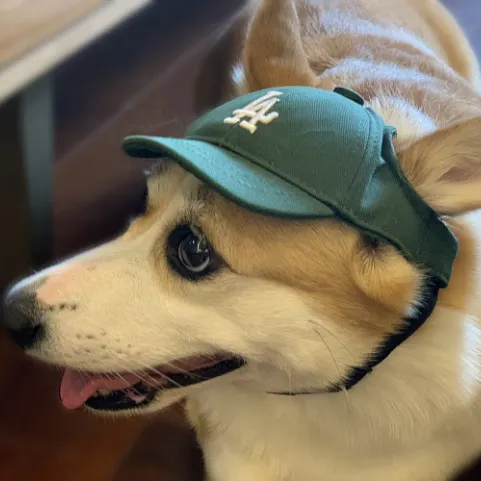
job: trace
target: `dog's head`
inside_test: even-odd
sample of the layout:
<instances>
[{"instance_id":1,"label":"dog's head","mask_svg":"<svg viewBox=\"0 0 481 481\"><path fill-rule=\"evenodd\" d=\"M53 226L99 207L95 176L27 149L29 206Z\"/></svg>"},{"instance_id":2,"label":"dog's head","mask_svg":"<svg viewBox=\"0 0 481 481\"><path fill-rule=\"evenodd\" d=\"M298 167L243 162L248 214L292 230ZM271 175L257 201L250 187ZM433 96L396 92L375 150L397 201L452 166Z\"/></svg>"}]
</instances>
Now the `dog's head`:
<instances>
[{"instance_id":1,"label":"dog's head","mask_svg":"<svg viewBox=\"0 0 481 481\"><path fill-rule=\"evenodd\" d=\"M422 300L425 272L405 259L393 245L375 242L341 220L332 218L319 220L287 220L254 213L231 202L168 159L162 159L148 178L148 195L144 213L134 220L123 235L104 245L59 264L15 285L6 298L6 324L15 340L33 357L67 368L61 391L65 406L73 408L86 404L96 410L155 410L182 397L194 389L206 389L226 383L261 392L280 392L325 388L342 380L351 367L361 364ZM435 209L450 216L481 207L480 131L481 119L474 119L427 136L398 151L402 167L420 195ZM251 26L244 59L248 91L285 85L319 86L301 47L295 9L291 2L264 2ZM276 3L276 15L269 11L270 3Z\"/></svg>"}]
</instances>

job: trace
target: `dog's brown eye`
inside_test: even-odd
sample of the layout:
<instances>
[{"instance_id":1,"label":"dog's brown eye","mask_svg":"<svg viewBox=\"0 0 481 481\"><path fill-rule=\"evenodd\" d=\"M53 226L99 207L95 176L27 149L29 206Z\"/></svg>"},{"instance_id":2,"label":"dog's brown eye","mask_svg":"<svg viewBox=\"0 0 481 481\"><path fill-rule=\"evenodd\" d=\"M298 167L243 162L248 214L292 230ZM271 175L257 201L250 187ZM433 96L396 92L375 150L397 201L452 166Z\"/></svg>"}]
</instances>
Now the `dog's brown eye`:
<instances>
[{"instance_id":1,"label":"dog's brown eye","mask_svg":"<svg viewBox=\"0 0 481 481\"><path fill-rule=\"evenodd\" d=\"M170 234L168 242L168 259L171 266L181 276L190 280L196 280L206 276L214 272L219 266L219 259L215 252L209 244L200 230L194 227L188 226L179 226Z\"/></svg>"}]
</instances>

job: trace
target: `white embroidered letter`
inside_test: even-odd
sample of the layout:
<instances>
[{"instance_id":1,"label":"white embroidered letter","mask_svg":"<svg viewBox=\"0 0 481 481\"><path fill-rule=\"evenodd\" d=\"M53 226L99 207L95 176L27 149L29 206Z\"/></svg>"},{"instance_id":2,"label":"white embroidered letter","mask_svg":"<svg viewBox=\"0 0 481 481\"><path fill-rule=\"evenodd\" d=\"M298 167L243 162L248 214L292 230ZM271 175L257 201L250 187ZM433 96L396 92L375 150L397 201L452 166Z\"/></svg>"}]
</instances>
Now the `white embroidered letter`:
<instances>
[{"instance_id":1,"label":"white embroidered letter","mask_svg":"<svg viewBox=\"0 0 481 481\"><path fill-rule=\"evenodd\" d=\"M234 110L232 116L224 119L224 124L238 124L243 128L247 130L252 134L257 130L257 123L260 122L264 124L268 124L278 117L278 113L274 111L269 113L275 104L281 100L278 98L283 92L271 91L263 96L252 102L243 108Z\"/></svg>"}]
</instances>

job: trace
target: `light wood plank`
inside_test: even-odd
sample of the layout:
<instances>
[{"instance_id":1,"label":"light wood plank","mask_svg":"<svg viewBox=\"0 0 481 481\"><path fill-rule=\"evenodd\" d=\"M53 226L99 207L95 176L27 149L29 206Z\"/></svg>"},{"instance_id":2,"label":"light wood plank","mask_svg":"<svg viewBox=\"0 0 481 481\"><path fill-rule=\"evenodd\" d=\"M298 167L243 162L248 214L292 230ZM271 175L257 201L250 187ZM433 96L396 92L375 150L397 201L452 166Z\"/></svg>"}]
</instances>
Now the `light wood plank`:
<instances>
[{"instance_id":1,"label":"light wood plank","mask_svg":"<svg viewBox=\"0 0 481 481\"><path fill-rule=\"evenodd\" d=\"M91 13L80 18L68 27L18 58L13 62L0 69L0 104L5 100L23 88L38 77L46 73L73 54L150 4L153 0L108 0L101 2ZM28 3L50 2L55 0L28 0ZM95 0L81 0L81 2L91 3ZM72 0L57 0L67 3L72 3Z\"/></svg>"},{"instance_id":2,"label":"light wood plank","mask_svg":"<svg viewBox=\"0 0 481 481\"><path fill-rule=\"evenodd\" d=\"M70 25L74 21L89 13L106 0L0 0L0 69L12 61Z\"/></svg>"}]
</instances>

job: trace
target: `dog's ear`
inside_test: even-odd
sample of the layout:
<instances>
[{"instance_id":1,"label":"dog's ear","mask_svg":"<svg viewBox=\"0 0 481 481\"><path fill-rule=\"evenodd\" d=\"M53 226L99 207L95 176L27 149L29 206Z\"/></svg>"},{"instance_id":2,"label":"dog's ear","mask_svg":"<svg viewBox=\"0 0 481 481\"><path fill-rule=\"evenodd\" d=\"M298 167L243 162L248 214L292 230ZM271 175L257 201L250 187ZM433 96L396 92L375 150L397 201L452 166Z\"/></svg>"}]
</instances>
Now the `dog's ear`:
<instances>
[{"instance_id":1,"label":"dog's ear","mask_svg":"<svg viewBox=\"0 0 481 481\"><path fill-rule=\"evenodd\" d=\"M385 244L379 244L370 238L362 238L350 265L352 278L359 289L370 299L391 311L404 315L407 309L418 298L423 279L423 274L415 268L392 246Z\"/></svg>"},{"instance_id":2,"label":"dog's ear","mask_svg":"<svg viewBox=\"0 0 481 481\"><path fill-rule=\"evenodd\" d=\"M246 86L249 91L254 91L265 88L296 85L311 86L316 85L316 78L310 67L309 62L302 45L299 19L296 11L295 0L262 0L260 5L256 11L248 32L244 53L244 66L246 81Z\"/></svg>"},{"instance_id":3,"label":"dog's ear","mask_svg":"<svg viewBox=\"0 0 481 481\"><path fill-rule=\"evenodd\" d=\"M401 147L399 154L400 162L404 172L417 191L432 208L442 215L455 216L481 207L481 116L461 122L437 131L418 140L405 148ZM367 245L357 250L351 267L354 280L359 288L369 297L389 308L397 310L404 309L416 297L423 278L422 273L416 269L401 256L393 246L381 245L374 247Z\"/></svg>"},{"instance_id":4,"label":"dog's ear","mask_svg":"<svg viewBox=\"0 0 481 481\"><path fill-rule=\"evenodd\" d=\"M400 152L399 156L403 170L421 196L439 213L445 215L455 215L481 208L481 117L476 117L435 132L419 140Z\"/></svg>"}]
</instances>

